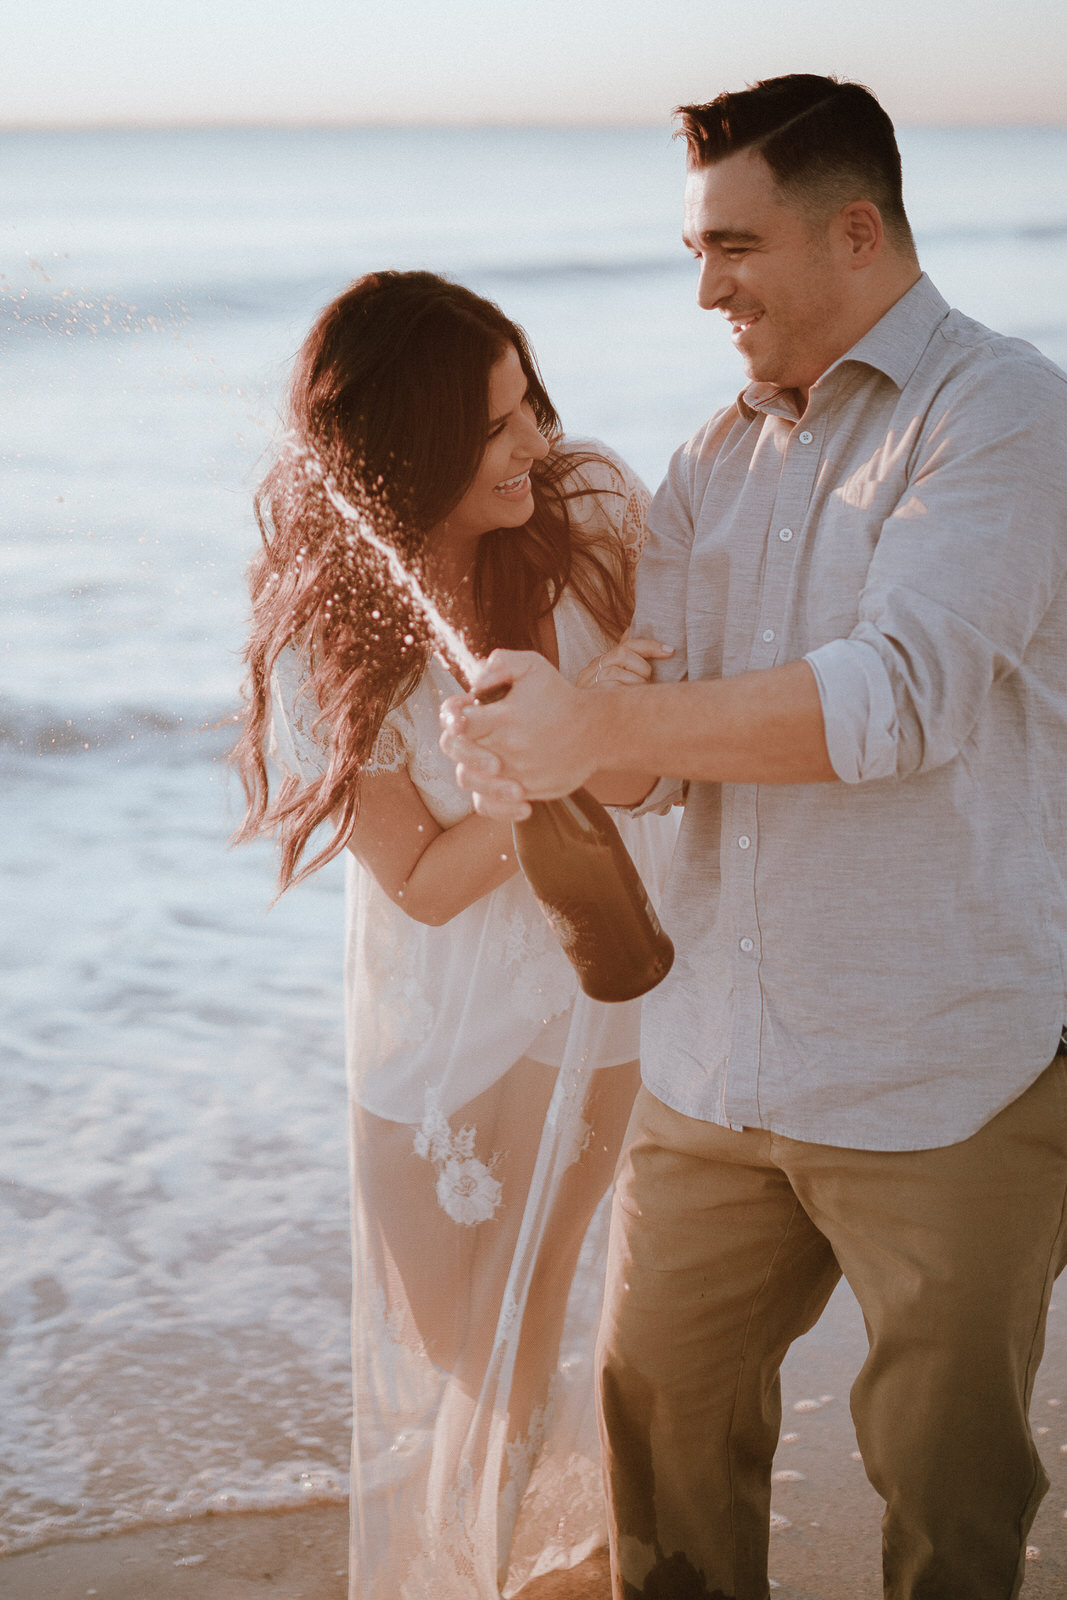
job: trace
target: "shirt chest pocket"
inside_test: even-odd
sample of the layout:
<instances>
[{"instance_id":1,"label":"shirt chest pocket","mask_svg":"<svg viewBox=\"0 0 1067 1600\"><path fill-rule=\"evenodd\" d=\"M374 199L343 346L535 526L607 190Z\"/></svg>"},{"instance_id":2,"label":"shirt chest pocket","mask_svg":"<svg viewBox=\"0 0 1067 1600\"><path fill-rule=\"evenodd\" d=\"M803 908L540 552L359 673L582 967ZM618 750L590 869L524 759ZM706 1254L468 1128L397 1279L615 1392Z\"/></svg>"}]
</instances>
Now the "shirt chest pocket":
<instances>
[{"instance_id":1,"label":"shirt chest pocket","mask_svg":"<svg viewBox=\"0 0 1067 1600\"><path fill-rule=\"evenodd\" d=\"M860 600L885 523L908 490L903 463L885 462L880 453L814 497L802 544L798 551L795 577L788 603L796 626L796 653L801 654L837 638L847 637L857 624Z\"/></svg>"}]
</instances>

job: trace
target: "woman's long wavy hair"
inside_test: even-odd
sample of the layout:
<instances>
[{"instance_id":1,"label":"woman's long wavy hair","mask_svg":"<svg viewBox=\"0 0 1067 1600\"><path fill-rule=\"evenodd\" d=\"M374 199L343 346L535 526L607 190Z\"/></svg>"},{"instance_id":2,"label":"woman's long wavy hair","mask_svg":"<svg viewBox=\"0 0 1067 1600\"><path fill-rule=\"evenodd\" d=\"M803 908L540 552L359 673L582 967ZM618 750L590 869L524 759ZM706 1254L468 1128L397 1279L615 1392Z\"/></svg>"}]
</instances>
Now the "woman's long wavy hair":
<instances>
[{"instance_id":1,"label":"woman's long wavy hair","mask_svg":"<svg viewBox=\"0 0 1067 1600\"><path fill-rule=\"evenodd\" d=\"M511 345L519 355L539 429L557 443L561 428L523 333L491 302L430 273L385 271L360 278L323 311L298 355L289 400L288 433L255 498L263 548L248 569L252 608L242 733L232 755L248 799L237 841L268 832L279 838L281 890L314 871L343 848L358 813L361 776L388 710L413 692L434 645L425 620L389 576L385 559L364 544L324 490L326 478L360 511L426 587L427 542L471 486L489 439L489 371ZM531 468L534 513L524 528L488 532L478 543L472 590L477 625L471 648L537 648L537 623L553 609L566 585L612 638L623 632L633 608L629 569L613 539L578 529L568 516L568 499L583 491L566 477L584 458L554 450ZM315 737L329 753L325 772L312 782L288 778L272 795L263 751L271 720L271 675L280 652L292 644L304 656ZM302 868L301 858L315 829L332 818L334 835Z\"/></svg>"}]
</instances>

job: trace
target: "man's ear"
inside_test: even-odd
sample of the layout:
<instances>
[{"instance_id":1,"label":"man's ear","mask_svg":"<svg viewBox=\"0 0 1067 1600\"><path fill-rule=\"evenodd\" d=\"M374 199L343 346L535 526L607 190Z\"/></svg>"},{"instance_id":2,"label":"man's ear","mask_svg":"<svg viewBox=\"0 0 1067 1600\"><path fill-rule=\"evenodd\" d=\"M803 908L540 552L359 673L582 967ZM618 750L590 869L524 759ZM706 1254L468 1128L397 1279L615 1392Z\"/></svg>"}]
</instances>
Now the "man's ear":
<instances>
[{"instance_id":1,"label":"man's ear","mask_svg":"<svg viewBox=\"0 0 1067 1600\"><path fill-rule=\"evenodd\" d=\"M885 239L885 231L880 212L873 202L865 200L857 200L848 203L838 215L839 236L846 246L851 267L856 270L870 266L881 252Z\"/></svg>"}]
</instances>

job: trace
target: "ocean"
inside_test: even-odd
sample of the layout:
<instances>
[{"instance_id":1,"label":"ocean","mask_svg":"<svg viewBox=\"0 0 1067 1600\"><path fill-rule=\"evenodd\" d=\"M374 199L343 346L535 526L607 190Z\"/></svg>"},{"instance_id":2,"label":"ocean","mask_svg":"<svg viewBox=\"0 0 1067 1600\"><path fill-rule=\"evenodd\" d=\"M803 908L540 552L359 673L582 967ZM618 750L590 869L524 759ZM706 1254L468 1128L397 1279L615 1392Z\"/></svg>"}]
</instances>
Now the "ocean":
<instances>
[{"instance_id":1,"label":"ocean","mask_svg":"<svg viewBox=\"0 0 1067 1600\"><path fill-rule=\"evenodd\" d=\"M5 914L0 934L0 1553L221 1509L272 1508L345 1497L348 1449L347 1184L340 983L342 907L337 863L276 904L270 847L227 848L242 805L227 768L246 608L243 572L257 542L250 497L274 437L290 361L318 307L371 267L432 267L494 298L527 329L567 428L608 441L654 485L676 446L742 383L724 328L694 307L695 269L679 243L683 151L666 130L476 130L24 133L0 134L0 430L3 620L0 668L1 881ZM1067 365L1067 130L902 130L907 198L924 266L952 303Z\"/></svg>"}]
</instances>

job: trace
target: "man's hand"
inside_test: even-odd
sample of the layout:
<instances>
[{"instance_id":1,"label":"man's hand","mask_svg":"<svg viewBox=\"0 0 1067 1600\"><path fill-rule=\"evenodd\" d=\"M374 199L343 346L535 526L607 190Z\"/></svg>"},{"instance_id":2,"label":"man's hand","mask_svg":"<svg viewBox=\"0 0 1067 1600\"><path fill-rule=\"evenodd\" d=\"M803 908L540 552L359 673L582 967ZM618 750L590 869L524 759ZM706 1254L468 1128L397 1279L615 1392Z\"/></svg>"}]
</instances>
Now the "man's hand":
<instances>
[{"instance_id":1,"label":"man's hand","mask_svg":"<svg viewBox=\"0 0 1067 1600\"><path fill-rule=\"evenodd\" d=\"M581 786L597 766L583 708L588 697L570 685L539 653L497 650L483 663L467 694L447 698L441 709L441 748L457 765L457 783L475 794L475 807L481 814L513 822L530 814L528 800L554 798ZM506 697L493 703L476 704L476 696L510 683Z\"/></svg>"}]
</instances>

